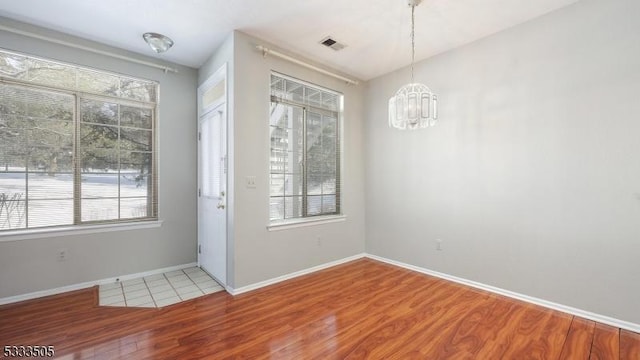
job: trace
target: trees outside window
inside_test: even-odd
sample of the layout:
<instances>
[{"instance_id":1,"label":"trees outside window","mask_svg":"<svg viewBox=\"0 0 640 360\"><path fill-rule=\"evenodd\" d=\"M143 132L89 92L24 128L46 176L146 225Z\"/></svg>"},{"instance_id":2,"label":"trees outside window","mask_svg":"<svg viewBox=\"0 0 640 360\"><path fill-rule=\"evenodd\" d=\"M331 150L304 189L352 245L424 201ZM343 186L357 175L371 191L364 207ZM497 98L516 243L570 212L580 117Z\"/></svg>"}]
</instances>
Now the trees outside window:
<instances>
[{"instance_id":1,"label":"trees outside window","mask_svg":"<svg viewBox=\"0 0 640 360\"><path fill-rule=\"evenodd\" d=\"M0 231L89 223L156 219L157 215L157 195L155 176L155 111L157 104L158 85L154 82L127 77L4 51L0 51L0 162Z\"/></svg>"}]
</instances>

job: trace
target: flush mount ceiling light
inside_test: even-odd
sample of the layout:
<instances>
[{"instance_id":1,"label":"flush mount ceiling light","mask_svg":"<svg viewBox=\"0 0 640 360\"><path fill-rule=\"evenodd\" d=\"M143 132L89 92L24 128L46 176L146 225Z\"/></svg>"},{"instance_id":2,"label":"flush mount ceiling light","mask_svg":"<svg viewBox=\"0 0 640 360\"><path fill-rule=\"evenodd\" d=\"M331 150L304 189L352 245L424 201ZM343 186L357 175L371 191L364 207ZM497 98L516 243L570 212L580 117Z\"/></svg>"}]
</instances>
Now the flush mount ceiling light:
<instances>
[{"instance_id":1,"label":"flush mount ceiling light","mask_svg":"<svg viewBox=\"0 0 640 360\"><path fill-rule=\"evenodd\" d=\"M396 93L389 101L389 126L403 130L410 129L410 130L424 128L435 125L437 121L437 95L432 92L426 85L414 82L415 39L415 8L423 0L408 0L408 4L411 8L411 44L412 48L411 69L411 83L403 86Z\"/></svg>"},{"instance_id":2,"label":"flush mount ceiling light","mask_svg":"<svg viewBox=\"0 0 640 360\"><path fill-rule=\"evenodd\" d=\"M148 32L143 35L144 40L148 43L152 50L158 53L162 53L166 51L172 47L174 43L170 38L164 35L158 33Z\"/></svg>"}]
</instances>

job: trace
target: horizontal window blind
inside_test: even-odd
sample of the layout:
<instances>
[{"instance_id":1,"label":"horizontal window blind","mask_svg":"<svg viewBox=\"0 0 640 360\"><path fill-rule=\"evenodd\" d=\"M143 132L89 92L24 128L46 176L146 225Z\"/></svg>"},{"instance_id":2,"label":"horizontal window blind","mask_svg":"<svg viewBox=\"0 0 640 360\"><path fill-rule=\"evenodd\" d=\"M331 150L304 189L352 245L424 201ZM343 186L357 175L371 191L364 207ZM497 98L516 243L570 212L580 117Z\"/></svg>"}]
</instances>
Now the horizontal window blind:
<instances>
[{"instance_id":1,"label":"horizontal window blind","mask_svg":"<svg viewBox=\"0 0 640 360\"><path fill-rule=\"evenodd\" d=\"M271 96L270 129L271 144L270 155L270 220L274 222L290 219L340 213L340 125L342 102L342 95L336 92L273 73L271 77Z\"/></svg>"},{"instance_id":2,"label":"horizontal window blind","mask_svg":"<svg viewBox=\"0 0 640 360\"><path fill-rule=\"evenodd\" d=\"M157 185L155 163L155 116L158 88L156 83L36 58L10 52L0 51L0 231L71 225L139 220L152 220L157 218Z\"/></svg>"}]
</instances>

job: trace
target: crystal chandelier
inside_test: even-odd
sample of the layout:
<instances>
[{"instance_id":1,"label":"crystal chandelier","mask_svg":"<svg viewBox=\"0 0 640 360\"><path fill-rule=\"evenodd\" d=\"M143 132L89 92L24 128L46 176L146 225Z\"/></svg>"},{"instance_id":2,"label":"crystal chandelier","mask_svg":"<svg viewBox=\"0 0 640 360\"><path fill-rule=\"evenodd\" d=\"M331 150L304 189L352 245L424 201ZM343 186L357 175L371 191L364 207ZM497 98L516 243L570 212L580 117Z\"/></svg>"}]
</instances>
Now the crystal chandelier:
<instances>
[{"instance_id":1,"label":"crystal chandelier","mask_svg":"<svg viewBox=\"0 0 640 360\"><path fill-rule=\"evenodd\" d=\"M389 126L397 128L402 130L407 129L417 129L435 125L437 121L437 95L432 92L426 85L414 82L415 39L415 8L422 0L408 0L408 4L411 8L411 43L412 49L411 72L411 83L404 86L399 89L394 96L389 99Z\"/></svg>"}]
</instances>

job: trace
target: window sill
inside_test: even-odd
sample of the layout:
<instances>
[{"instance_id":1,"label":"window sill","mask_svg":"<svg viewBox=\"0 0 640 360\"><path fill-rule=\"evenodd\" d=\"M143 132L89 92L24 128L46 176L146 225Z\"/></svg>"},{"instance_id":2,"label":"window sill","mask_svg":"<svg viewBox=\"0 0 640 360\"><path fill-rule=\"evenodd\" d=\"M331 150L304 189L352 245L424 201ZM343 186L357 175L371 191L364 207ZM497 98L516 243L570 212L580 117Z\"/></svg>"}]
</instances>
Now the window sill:
<instances>
[{"instance_id":1,"label":"window sill","mask_svg":"<svg viewBox=\"0 0 640 360\"><path fill-rule=\"evenodd\" d=\"M309 226L340 222L346 221L346 215L329 215L331 216L326 216L298 219L287 220L268 224L267 227L268 231L277 231Z\"/></svg>"},{"instance_id":2,"label":"window sill","mask_svg":"<svg viewBox=\"0 0 640 360\"><path fill-rule=\"evenodd\" d=\"M85 225L68 226L55 228L47 228L9 231L0 233L0 242L15 241L21 240L43 238L74 235L102 233L114 231L135 230L141 229L156 228L162 225L163 220L154 220L152 221L144 221L113 224Z\"/></svg>"}]
</instances>

